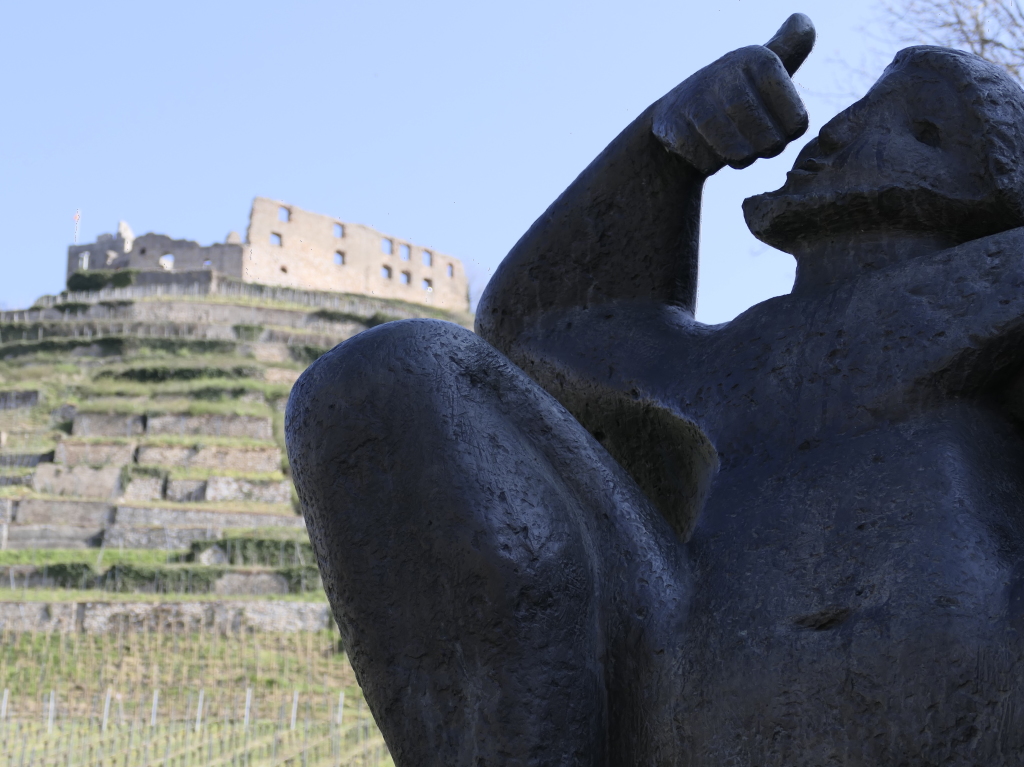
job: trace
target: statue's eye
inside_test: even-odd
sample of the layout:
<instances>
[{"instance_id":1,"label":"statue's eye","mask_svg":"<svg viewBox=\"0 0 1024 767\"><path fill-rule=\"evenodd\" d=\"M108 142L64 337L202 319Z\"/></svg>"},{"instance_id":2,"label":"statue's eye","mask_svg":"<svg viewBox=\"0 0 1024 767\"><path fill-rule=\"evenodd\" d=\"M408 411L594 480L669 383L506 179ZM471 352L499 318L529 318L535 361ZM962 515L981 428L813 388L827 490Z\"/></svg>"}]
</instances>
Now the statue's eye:
<instances>
[{"instance_id":1,"label":"statue's eye","mask_svg":"<svg viewBox=\"0 0 1024 767\"><path fill-rule=\"evenodd\" d=\"M940 132L938 127L932 122L925 120L916 120L912 125L912 132L915 138L920 142L929 146L937 148L940 146Z\"/></svg>"}]
</instances>

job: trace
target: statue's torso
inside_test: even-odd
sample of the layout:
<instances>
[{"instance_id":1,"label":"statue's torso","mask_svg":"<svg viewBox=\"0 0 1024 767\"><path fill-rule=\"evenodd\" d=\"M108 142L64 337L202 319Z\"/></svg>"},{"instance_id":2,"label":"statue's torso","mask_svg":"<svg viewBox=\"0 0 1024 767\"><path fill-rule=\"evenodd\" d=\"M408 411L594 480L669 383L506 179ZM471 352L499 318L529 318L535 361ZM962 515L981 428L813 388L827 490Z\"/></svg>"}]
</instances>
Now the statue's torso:
<instances>
[{"instance_id":1,"label":"statue's torso","mask_svg":"<svg viewBox=\"0 0 1024 767\"><path fill-rule=\"evenodd\" d=\"M1015 230L849 280L828 294L784 296L760 304L727 325L709 329L661 305L599 306L550 315L521 337L513 358L579 417L609 401L637 402L698 427L718 452L720 467L686 546L694 577L693 595L677 658L656 666L678 679L674 739L680 764L786 765L1019 764L1024 748L1024 571L1024 433L999 397L1020 367L1024 324L1024 230ZM656 465L673 446L654 444L647 450L617 451L623 467Z\"/></svg>"},{"instance_id":2,"label":"statue's torso","mask_svg":"<svg viewBox=\"0 0 1024 767\"><path fill-rule=\"evenodd\" d=\"M724 464L688 546L695 573L695 596L682 651L683 668L676 725L684 763L819 765L932 764L1018 764L1024 744L1024 636L1021 566L1024 553L1024 445L1016 426L1000 413L969 402L933 408L901 423L885 423L856 435L823 435L816 445Z\"/></svg>"}]
</instances>

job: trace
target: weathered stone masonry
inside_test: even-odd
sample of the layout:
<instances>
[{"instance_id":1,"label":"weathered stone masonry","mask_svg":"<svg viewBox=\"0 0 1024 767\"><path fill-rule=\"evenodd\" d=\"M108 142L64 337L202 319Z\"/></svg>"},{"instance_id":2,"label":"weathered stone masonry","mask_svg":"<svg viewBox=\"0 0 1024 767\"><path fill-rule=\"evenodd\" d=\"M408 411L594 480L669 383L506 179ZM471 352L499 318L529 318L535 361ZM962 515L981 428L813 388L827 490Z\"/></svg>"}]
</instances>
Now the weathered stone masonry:
<instances>
[{"instance_id":1,"label":"weathered stone masonry","mask_svg":"<svg viewBox=\"0 0 1024 767\"><path fill-rule=\"evenodd\" d=\"M126 223L120 223L116 234L101 234L94 243L69 246L67 272L125 268L176 272L206 270L221 273L244 282L303 289L368 295L388 299L397 299L464 313L469 310L468 282L462 263L452 256L387 235L365 226L309 212L279 201L258 197L254 200L245 242L233 231L224 243L202 246L195 242L152 233L135 237Z\"/></svg>"}]
</instances>

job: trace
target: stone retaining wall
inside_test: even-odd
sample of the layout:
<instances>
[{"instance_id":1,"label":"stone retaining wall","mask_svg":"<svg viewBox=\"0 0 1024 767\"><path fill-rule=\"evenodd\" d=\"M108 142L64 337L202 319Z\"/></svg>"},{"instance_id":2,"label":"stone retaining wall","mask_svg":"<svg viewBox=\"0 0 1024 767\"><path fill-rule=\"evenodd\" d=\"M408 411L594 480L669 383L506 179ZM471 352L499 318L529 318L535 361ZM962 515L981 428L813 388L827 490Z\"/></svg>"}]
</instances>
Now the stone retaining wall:
<instances>
[{"instance_id":1,"label":"stone retaining wall","mask_svg":"<svg viewBox=\"0 0 1024 767\"><path fill-rule=\"evenodd\" d=\"M214 476L207 480L204 493L205 500L213 502L218 501L243 501L276 504L285 504L291 502L291 485L290 481L260 482L230 477Z\"/></svg>"},{"instance_id":2,"label":"stone retaining wall","mask_svg":"<svg viewBox=\"0 0 1024 767\"><path fill-rule=\"evenodd\" d=\"M254 513L212 511L193 509L174 509L151 507L117 506L115 520L117 524L135 527L156 526L174 526L191 527L214 526L232 528L284 527L297 528L304 528L304 519L297 515L281 515Z\"/></svg>"},{"instance_id":3,"label":"stone retaining wall","mask_svg":"<svg viewBox=\"0 0 1024 767\"><path fill-rule=\"evenodd\" d=\"M112 548L139 549L164 549L169 550L188 549L194 541L220 540L223 536L223 529L218 526L186 527L171 527L163 526L137 527L115 524L104 531L102 540L105 547Z\"/></svg>"},{"instance_id":4,"label":"stone retaining wall","mask_svg":"<svg viewBox=\"0 0 1024 767\"><path fill-rule=\"evenodd\" d=\"M64 632L107 633L126 628L134 630L189 631L214 629L224 633L241 631L258 632L287 632L325 630L334 623L328 604L319 603L274 601L231 601L210 602L82 602L76 603L0 602L0 630L23 632Z\"/></svg>"},{"instance_id":5,"label":"stone retaining wall","mask_svg":"<svg viewBox=\"0 0 1024 767\"><path fill-rule=\"evenodd\" d=\"M282 455L280 450L277 446L244 447L204 446L198 449L186 446L142 446L138 452L138 464L161 467L186 467L258 473L280 472Z\"/></svg>"},{"instance_id":6,"label":"stone retaining wall","mask_svg":"<svg viewBox=\"0 0 1024 767\"><path fill-rule=\"evenodd\" d=\"M288 504L291 500L291 484L287 481L275 481L263 482L231 477L215 476L205 480L177 479L168 479L165 495L165 499L177 502L230 502L235 501L274 504Z\"/></svg>"},{"instance_id":7,"label":"stone retaining wall","mask_svg":"<svg viewBox=\"0 0 1024 767\"><path fill-rule=\"evenodd\" d=\"M173 414L148 417L145 432L152 435L199 435L268 440L273 440L271 419L266 416L228 415L188 415Z\"/></svg>"},{"instance_id":8,"label":"stone retaining wall","mask_svg":"<svg viewBox=\"0 0 1024 767\"><path fill-rule=\"evenodd\" d=\"M259 302L278 302L306 307L311 311L327 309L355 316L369 318L379 313L398 318L415 318L424 316L425 307L402 302L352 294L315 291L244 283L217 275L216 279L208 279L209 271L189 272L147 272L139 272L136 285L120 288L109 287L98 291L65 292L57 296L42 296L32 309L0 312L0 322L31 322L46 319L62 319L63 315L53 308L62 303L85 303L94 304L105 301L143 301L154 298L189 297L194 299L206 295L224 295L246 299L251 303L243 308L250 319L260 309ZM454 312L453 317L468 327L472 327L472 315ZM190 301L193 310L202 301Z\"/></svg>"},{"instance_id":9,"label":"stone retaining wall","mask_svg":"<svg viewBox=\"0 0 1024 767\"><path fill-rule=\"evenodd\" d=\"M236 571L225 573L214 581L212 593L225 596L248 596L282 594L288 594L290 590L288 579L279 573L260 571ZM52 568L29 565L14 565L12 566L0 566L0 586L8 586L12 589L23 588L27 589L50 588L59 588L63 586L52 577ZM144 588L135 593L146 592L153 593L153 589Z\"/></svg>"},{"instance_id":10,"label":"stone retaining wall","mask_svg":"<svg viewBox=\"0 0 1024 767\"><path fill-rule=\"evenodd\" d=\"M35 467L42 462L48 462L54 460L54 451L46 453L0 453L0 467L7 467L28 468Z\"/></svg>"},{"instance_id":11,"label":"stone retaining wall","mask_svg":"<svg viewBox=\"0 0 1024 767\"><path fill-rule=\"evenodd\" d=\"M112 437L129 437L142 435L146 429L143 417L139 415L133 415L80 412L75 415L72 427L72 435L78 437L91 437L95 436Z\"/></svg>"},{"instance_id":12,"label":"stone retaining wall","mask_svg":"<svg viewBox=\"0 0 1024 767\"><path fill-rule=\"evenodd\" d=\"M288 579L277 573L266 572L260 573L232 573L224 574L214 582L214 593L221 595L252 595L275 594L288 594L290 590Z\"/></svg>"},{"instance_id":13,"label":"stone retaining wall","mask_svg":"<svg viewBox=\"0 0 1024 767\"><path fill-rule=\"evenodd\" d=\"M103 466L107 465L122 466L132 463L135 449L134 444L84 443L69 442L65 440L58 444L54 452L54 462L69 466L85 465L94 466Z\"/></svg>"},{"instance_id":14,"label":"stone retaining wall","mask_svg":"<svg viewBox=\"0 0 1024 767\"><path fill-rule=\"evenodd\" d=\"M85 465L78 465L71 467L50 463L38 464L31 482L33 490L50 495L73 496L84 498L116 498L120 493L120 466L107 466L95 469Z\"/></svg>"},{"instance_id":15,"label":"stone retaining wall","mask_svg":"<svg viewBox=\"0 0 1024 767\"><path fill-rule=\"evenodd\" d=\"M121 505L96 501L32 499L24 499L16 503L7 501L0 505L0 548L22 549L31 548L79 548L102 545L109 547L182 549L190 546L193 541L215 540L221 538L225 528L257 528L280 527L304 529L304 521L301 516L289 514L253 513L181 508L141 507Z\"/></svg>"},{"instance_id":16,"label":"stone retaining wall","mask_svg":"<svg viewBox=\"0 0 1024 767\"><path fill-rule=\"evenodd\" d=\"M123 495L123 500L134 501L156 501L163 498L164 486L164 477L155 477L137 476L132 477Z\"/></svg>"},{"instance_id":17,"label":"stone retaining wall","mask_svg":"<svg viewBox=\"0 0 1024 767\"><path fill-rule=\"evenodd\" d=\"M113 521L113 508L109 503L84 501L56 501L37 499L24 499L18 502L14 517L15 525L57 525L94 527L100 529Z\"/></svg>"},{"instance_id":18,"label":"stone retaining wall","mask_svg":"<svg viewBox=\"0 0 1024 767\"><path fill-rule=\"evenodd\" d=\"M201 501L205 500L206 480L184 479L169 479L166 487L165 498L170 501L184 503Z\"/></svg>"},{"instance_id":19,"label":"stone retaining wall","mask_svg":"<svg viewBox=\"0 0 1024 767\"><path fill-rule=\"evenodd\" d=\"M354 325L355 329L347 330L349 326L334 322L338 329L321 329L318 322L311 327L258 330L259 326L246 327L204 324L199 322L183 323L142 322L98 319L82 320L77 318L73 321L47 321L25 327L32 332L23 340L20 333L16 343L40 344L78 350L76 356L102 356L106 353L102 345L96 342L100 339L117 339L118 344L134 339L144 345L147 339L177 339L182 341L211 342L222 352L251 348L236 342L243 341L261 345L309 346L329 348L366 329L365 325ZM0 327L0 339L11 344L10 334L4 335Z\"/></svg>"},{"instance_id":20,"label":"stone retaining wall","mask_svg":"<svg viewBox=\"0 0 1024 767\"><path fill-rule=\"evenodd\" d=\"M136 437L144 434L154 435L208 436L273 440L272 420L266 416L199 414L201 415L171 414L149 416L85 412L78 412L74 419L71 435L78 437Z\"/></svg>"},{"instance_id":21,"label":"stone retaining wall","mask_svg":"<svg viewBox=\"0 0 1024 767\"><path fill-rule=\"evenodd\" d=\"M39 391L0 391L0 410L4 410L33 407L37 405L39 401Z\"/></svg>"},{"instance_id":22,"label":"stone retaining wall","mask_svg":"<svg viewBox=\"0 0 1024 767\"><path fill-rule=\"evenodd\" d=\"M34 549L53 548L68 549L91 548L99 545L104 536L103 528L87 527L79 527L67 525L13 525L1 524L0 529L0 537L8 549Z\"/></svg>"}]
</instances>

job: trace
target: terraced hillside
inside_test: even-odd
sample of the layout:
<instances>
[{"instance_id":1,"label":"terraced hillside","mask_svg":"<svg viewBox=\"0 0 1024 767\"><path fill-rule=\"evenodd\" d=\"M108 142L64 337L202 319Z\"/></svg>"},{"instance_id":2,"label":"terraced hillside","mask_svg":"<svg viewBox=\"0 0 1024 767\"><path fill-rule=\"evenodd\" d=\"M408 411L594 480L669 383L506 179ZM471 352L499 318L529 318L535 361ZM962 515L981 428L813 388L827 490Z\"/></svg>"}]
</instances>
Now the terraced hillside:
<instances>
[{"instance_id":1,"label":"terraced hillside","mask_svg":"<svg viewBox=\"0 0 1024 767\"><path fill-rule=\"evenodd\" d=\"M330 347L362 330L392 319L428 315L469 325L469 316L453 316L425 307L365 297L245 285L205 272L164 274L90 273L82 290L42 298L29 310L0 312L0 587L15 589L102 589L108 592L237 595L246 594L313 595L321 589L290 482L282 431L284 406L292 384L304 367Z\"/></svg>"}]
</instances>

